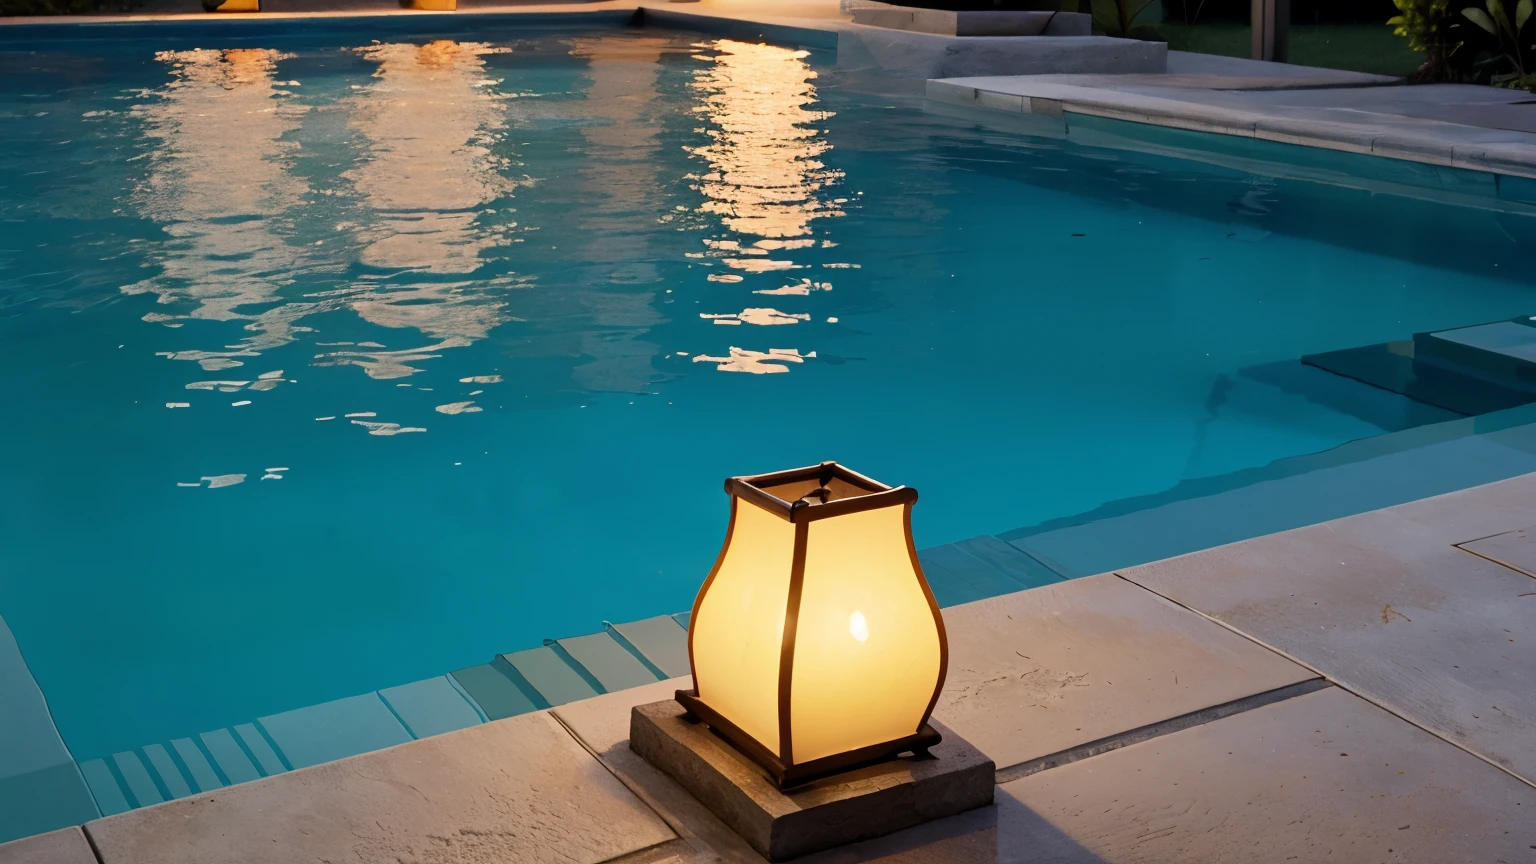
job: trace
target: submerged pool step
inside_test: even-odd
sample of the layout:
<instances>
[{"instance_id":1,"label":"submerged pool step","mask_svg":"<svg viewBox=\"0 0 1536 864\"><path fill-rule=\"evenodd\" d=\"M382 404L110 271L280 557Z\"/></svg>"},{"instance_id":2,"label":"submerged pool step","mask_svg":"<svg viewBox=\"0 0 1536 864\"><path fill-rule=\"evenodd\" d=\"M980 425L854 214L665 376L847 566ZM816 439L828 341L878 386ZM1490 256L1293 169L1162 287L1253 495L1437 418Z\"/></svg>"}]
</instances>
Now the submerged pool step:
<instances>
[{"instance_id":1,"label":"submerged pool step","mask_svg":"<svg viewBox=\"0 0 1536 864\"><path fill-rule=\"evenodd\" d=\"M537 708L531 694L525 690L526 682L519 685L520 677L502 659L454 671L451 676L488 720L498 720L530 712Z\"/></svg>"},{"instance_id":2,"label":"submerged pool step","mask_svg":"<svg viewBox=\"0 0 1536 864\"><path fill-rule=\"evenodd\" d=\"M921 566L939 605L945 607L1028 589L1060 581L1067 577L1031 555L992 536L980 536L955 543L919 550L918 555Z\"/></svg>"},{"instance_id":3,"label":"submerged pool step","mask_svg":"<svg viewBox=\"0 0 1536 864\"><path fill-rule=\"evenodd\" d=\"M605 692L613 692L658 681L660 677L620 643L606 630L585 636L553 640L550 646L563 650L565 659L586 670L602 687Z\"/></svg>"},{"instance_id":4,"label":"submerged pool step","mask_svg":"<svg viewBox=\"0 0 1536 864\"><path fill-rule=\"evenodd\" d=\"M663 678L679 677L689 674L691 670L685 624L679 622L676 616L659 616L627 624L605 625L614 638L641 656Z\"/></svg>"},{"instance_id":5,"label":"submerged pool step","mask_svg":"<svg viewBox=\"0 0 1536 864\"><path fill-rule=\"evenodd\" d=\"M96 818L97 811L88 786L54 724L48 705L4 619L0 619L0 843Z\"/></svg>"}]
</instances>

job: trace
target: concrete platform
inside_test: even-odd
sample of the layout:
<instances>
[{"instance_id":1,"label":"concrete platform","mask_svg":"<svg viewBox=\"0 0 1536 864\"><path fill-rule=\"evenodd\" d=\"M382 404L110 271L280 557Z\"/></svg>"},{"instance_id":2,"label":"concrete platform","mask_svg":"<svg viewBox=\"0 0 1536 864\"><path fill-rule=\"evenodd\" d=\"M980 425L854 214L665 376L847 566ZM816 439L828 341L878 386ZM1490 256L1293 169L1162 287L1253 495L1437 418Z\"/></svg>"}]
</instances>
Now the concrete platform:
<instances>
[{"instance_id":1,"label":"concrete platform","mask_svg":"<svg viewBox=\"0 0 1536 864\"><path fill-rule=\"evenodd\" d=\"M1528 575L1457 548L1458 544L1536 523L1536 474L1125 570L1122 576L1246 634L1324 673L1328 678L1528 781L1536 781L1536 604L1536 585Z\"/></svg>"},{"instance_id":2,"label":"concrete platform","mask_svg":"<svg viewBox=\"0 0 1536 864\"><path fill-rule=\"evenodd\" d=\"M944 610L951 651L948 678L934 716L990 756L1005 776L1028 771L1082 757L1077 748L1118 746L1112 737L1316 679L1317 674L1114 575L1105 574Z\"/></svg>"},{"instance_id":3,"label":"concrete platform","mask_svg":"<svg viewBox=\"0 0 1536 864\"><path fill-rule=\"evenodd\" d=\"M1101 862L1419 861L1440 864L1530 860L1536 843L1535 790L1343 690L1330 688L1001 786L996 835L999 861Z\"/></svg>"},{"instance_id":4,"label":"concrete platform","mask_svg":"<svg viewBox=\"0 0 1536 864\"><path fill-rule=\"evenodd\" d=\"M215 864L221 862L288 864L299 861L458 860L468 862L602 862L673 840L673 832L601 767L547 714L542 711L92 822L85 827L104 864Z\"/></svg>"},{"instance_id":5,"label":"concrete platform","mask_svg":"<svg viewBox=\"0 0 1536 864\"><path fill-rule=\"evenodd\" d=\"M0 864L98 864L96 857L85 838L80 828L74 826L6 843L0 843Z\"/></svg>"},{"instance_id":6,"label":"concrete platform","mask_svg":"<svg viewBox=\"0 0 1536 864\"><path fill-rule=\"evenodd\" d=\"M930 80L927 91L930 100L1061 119L1070 128L1070 114L1300 145L1529 178L1536 177L1536 109L1522 92L1470 85L1387 86L1393 78L1170 52L1166 75L1032 75L995 72L982 76Z\"/></svg>"},{"instance_id":7,"label":"concrete platform","mask_svg":"<svg viewBox=\"0 0 1536 864\"><path fill-rule=\"evenodd\" d=\"M1477 540L1458 544L1462 549L1536 578L1536 527L1498 534Z\"/></svg>"}]
</instances>

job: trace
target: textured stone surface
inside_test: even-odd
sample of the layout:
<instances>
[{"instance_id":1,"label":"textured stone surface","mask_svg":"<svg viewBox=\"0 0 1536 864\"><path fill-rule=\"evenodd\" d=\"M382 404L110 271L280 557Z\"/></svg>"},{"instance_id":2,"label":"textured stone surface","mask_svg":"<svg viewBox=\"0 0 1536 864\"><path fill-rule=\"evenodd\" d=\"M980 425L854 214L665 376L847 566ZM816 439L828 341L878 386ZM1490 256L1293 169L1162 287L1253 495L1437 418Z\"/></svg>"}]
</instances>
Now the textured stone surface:
<instances>
[{"instance_id":1,"label":"textured stone surface","mask_svg":"<svg viewBox=\"0 0 1536 864\"><path fill-rule=\"evenodd\" d=\"M1527 528L1459 544L1465 550L1536 578L1536 528Z\"/></svg>"},{"instance_id":2,"label":"textured stone surface","mask_svg":"<svg viewBox=\"0 0 1536 864\"><path fill-rule=\"evenodd\" d=\"M105 864L286 864L314 861L598 862L671 840L675 834L595 760L549 714L540 712L497 722L92 822L86 826Z\"/></svg>"},{"instance_id":3,"label":"textured stone surface","mask_svg":"<svg viewBox=\"0 0 1536 864\"><path fill-rule=\"evenodd\" d=\"M1001 769L1070 749L1109 736L1314 678L1315 673L1112 574L1071 581L944 610L950 645L949 675L934 716L992 758Z\"/></svg>"},{"instance_id":4,"label":"textured stone surface","mask_svg":"<svg viewBox=\"0 0 1536 864\"><path fill-rule=\"evenodd\" d=\"M6 843L0 843L0 864L97 864L97 860L79 827L70 827Z\"/></svg>"},{"instance_id":5,"label":"textured stone surface","mask_svg":"<svg viewBox=\"0 0 1536 864\"><path fill-rule=\"evenodd\" d=\"M665 819L697 855L706 856L716 855L730 862L759 862L763 860L743 839L675 781L648 763L628 746L631 711L635 706L671 699L677 690L692 688L691 677L682 677L562 706L552 711L582 743L598 756L625 784Z\"/></svg>"},{"instance_id":6,"label":"textured stone surface","mask_svg":"<svg viewBox=\"0 0 1536 864\"><path fill-rule=\"evenodd\" d=\"M1536 522L1535 475L1128 569L1123 576L1245 632L1325 673L1329 678L1533 781L1536 777L1536 598L1531 577L1456 548L1455 544Z\"/></svg>"},{"instance_id":7,"label":"textured stone surface","mask_svg":"<svg viewBox=\"0 0 1536 864\"><path fill-rule=\"evenodd\" d=\"M784 793L774 787L763 771L743 758L701 724L683 719L684 710L673 700L636 706L631 712L630 747L681 784L760 853L774 862L888 833L921 823L991 804L994 788L994 764L953 732L940 728L946 739L932 750L933 759L905 758L840 775Z\"/></svg>"},{"instance_id":8,"label":"textured stone surface","mask_svg":"<svg viewBox=\"0 0 1536 864\"><path fill-rule=\"evenodd\" d=\"M1338 688L1329 688L1000 786L995 857L985 861L1117 862L1348 862L1409 861L1437 864L1530 861L1536 853L1536 790L1450 745Z\"/></svg>"}]
</instances>

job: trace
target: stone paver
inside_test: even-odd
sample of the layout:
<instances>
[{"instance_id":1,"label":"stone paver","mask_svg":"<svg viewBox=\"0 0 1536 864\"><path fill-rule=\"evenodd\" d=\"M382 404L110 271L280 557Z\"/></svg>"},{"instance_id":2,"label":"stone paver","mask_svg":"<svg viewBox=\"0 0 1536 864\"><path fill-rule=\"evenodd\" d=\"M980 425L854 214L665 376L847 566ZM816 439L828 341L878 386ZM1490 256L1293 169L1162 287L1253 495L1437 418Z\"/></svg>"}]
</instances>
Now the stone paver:
<instances>
[{"instance_id":1,"label":"stone paver","mask_svg":"<svg viewBox=\"0 0 1536 864\"><path fill-rule=\"evenodd\" d=\"M934 716L995 760L999 770L1076 748L1104 738L1313 679L1315 673L1114 575L1102 574L944 610L950 648L948 679Z\"/></svg>"},{"instance_id":2,"label":"stone paver","mask_svg":"<svg viewBox=\"0 0 1536 864\"><path fill-rule=\"evenodd\" d=\"M1519 478L1125 570L1124 577L1223 622L1321 671L1327 677L1530 781L1536 780L1536 617L1530 576L1461 550L1455 544L1536 523L1536 474Z\"/></svg>"},{"instance_id":3,"label":"stone paver","mask_svg":"<svg viewBox=\"0 0 1536 864\"><path fill-rule=\"evenodd\" d=\"M1186 864L1190 862L1420 862L1424 864L1481 864L1531 861L1536 843L1535 790L1470 755L1340 689L1332 687L1001 785L995 810L961 816L804 860L804 864L880 861L885 864Z\"/></svg>"},{"instance_id":4,"label":"stone paver","mask_svg":"<svg viewBox=\"0 0 1536 864\"><path fill-rule=\"evenodd\" d=\"M1459 544L1463 549L1536 578L1536 528L1527 528Z\"/></svg>"},{"instance_id":5,"label":"stone paver","mask_svg":"<svg viewBox=\"0 0 1536 864\"><path fill-rule=\"evenodd\" d=\"M1461 751L1346 692L1330 688L1004 785L999 792L1018 803L999 812L998 843L1002 860L1125 862L1246 861L1419 861L1437 864L1531 860L1536 828L1529 811L1536 803L1536 791Z\"/></svg>"},{"instance_id":6,"label":"stone paver","mask_svg":"<svg viewBox=\"0 0 1536 864\"><path fill-rule=\"evenodd\" d=\"M86 827L105 864L290 864L301 861L449 861L512 864L519 862L600 862L673 840L673 832L582 748L550 715L539 712L454 732L272 778L91 822Z\"/></svg>"},{"instance_id":7,"label":"stone paver","mask_svg":"<svg viewBox=\"0 0 1536 864\"><path fill-rule=\"evenodd\" d=\"M70 827L6 843L0 843L0 864L97 864L97 860L79 827Z\"/></svg>"},{"instance_id":8,"label":"stone paver","mask_svg":"<svg viewBox=\"0 0 1536 864\"><path fill-rule=\"evenodd\" d=\"M685 676L557 707L551 711L589 749L622 779L625 784L663 817L687 844L695 855L707 858L716 855L730 862L757 862L763 860L743 839L712 814L689 793L659 770L648 764L628 747L631 709L637 705L646 704L673 697L677 690L692 688L691 678Z\"/></svg>"},{"instance_id":9,"label":"stone paver","mask_svg":"<svg viewBox=\"0 0 1536 864\"><path fill-rule=\"evenodd\" d=\"M1038 860L1113 862L1380 860L1442 862L1516 861L1528 858L1535 831L1526 811L1536 797L1528 787L1352 695L1332 688L1005 785L1001 791L1017 808L1005 804L999 816L998 847L1007 850L1034 849ZM1022 859L1016 851L1002 860Z\"/></svg>"}]
</instances>

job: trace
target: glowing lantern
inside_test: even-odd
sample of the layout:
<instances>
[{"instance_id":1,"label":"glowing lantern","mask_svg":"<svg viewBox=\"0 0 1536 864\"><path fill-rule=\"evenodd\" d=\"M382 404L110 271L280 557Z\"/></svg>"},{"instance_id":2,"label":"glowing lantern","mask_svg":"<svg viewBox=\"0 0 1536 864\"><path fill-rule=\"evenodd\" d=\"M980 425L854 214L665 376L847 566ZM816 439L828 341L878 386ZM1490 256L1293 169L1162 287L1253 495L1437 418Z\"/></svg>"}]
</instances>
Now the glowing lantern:
<instances>
[{"instance_id":1,"label":"glowing lantern","mask_svg":"<svg viewBox=\"0 0 1536 864\"><path fill-rule=\"evenodd\" d=\"M725 481L732 507L727 539L695 602L690 622L689 647L695 690L677 693L679 703L768 772L781 788L933 746L941 737L927 724L947 672L947 642L938 607L922 573L911 538L910 513L918 492L906 487L892 488L831 462L817 466Z\"/></svg>"}]
</instances>

